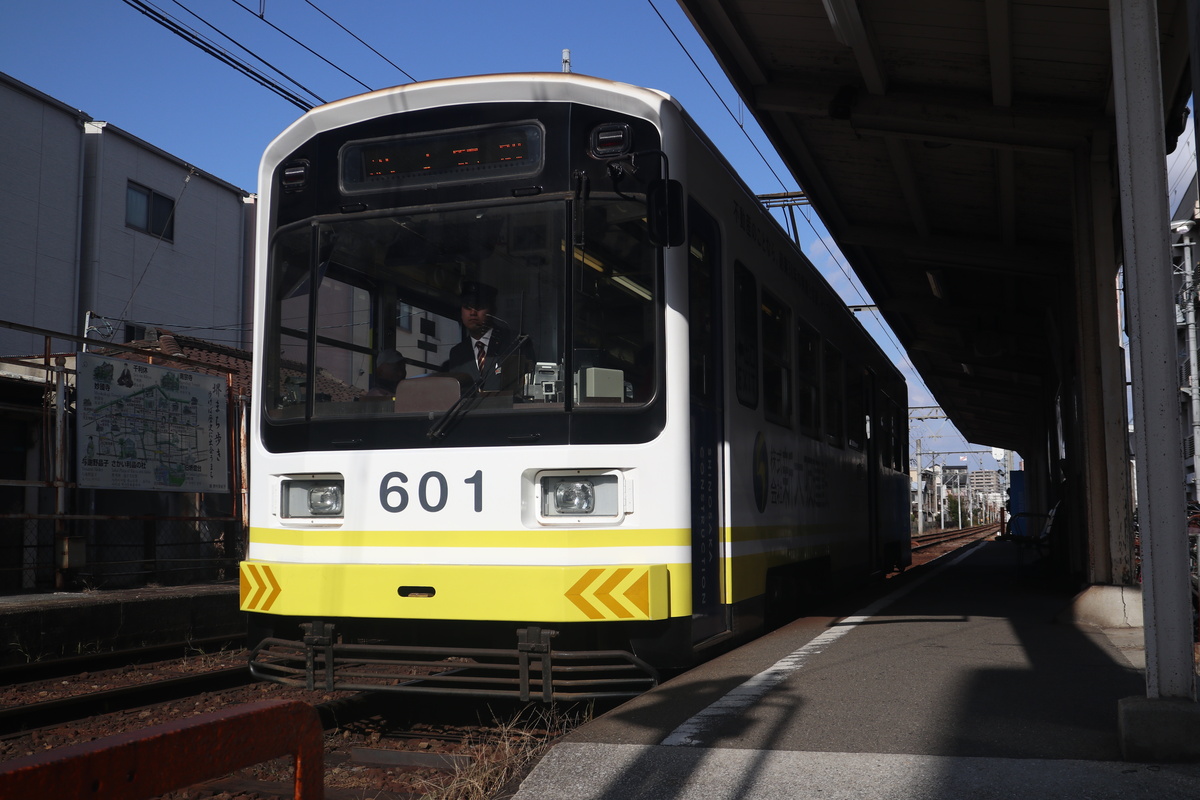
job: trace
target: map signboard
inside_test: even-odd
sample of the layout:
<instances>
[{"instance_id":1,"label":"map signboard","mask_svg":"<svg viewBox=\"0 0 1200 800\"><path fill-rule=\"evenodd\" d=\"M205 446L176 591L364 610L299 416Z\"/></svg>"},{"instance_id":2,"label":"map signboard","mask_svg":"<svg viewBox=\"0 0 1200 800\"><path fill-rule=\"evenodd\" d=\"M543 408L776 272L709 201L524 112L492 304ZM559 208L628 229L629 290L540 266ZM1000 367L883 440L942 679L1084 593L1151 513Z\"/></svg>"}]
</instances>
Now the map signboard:
<instances>
[{"instance_id":1,"label":"map signboard","mask_svg":"<svg viewBox=\"0 0 1200 800\"><path fill-rule=\"evenodd\" d=\"M131 489L189 492L229 492L227 388L225 379L159 366L80 352L77 363L77 484L86 488Z\"/></svg>"}]
</instances>

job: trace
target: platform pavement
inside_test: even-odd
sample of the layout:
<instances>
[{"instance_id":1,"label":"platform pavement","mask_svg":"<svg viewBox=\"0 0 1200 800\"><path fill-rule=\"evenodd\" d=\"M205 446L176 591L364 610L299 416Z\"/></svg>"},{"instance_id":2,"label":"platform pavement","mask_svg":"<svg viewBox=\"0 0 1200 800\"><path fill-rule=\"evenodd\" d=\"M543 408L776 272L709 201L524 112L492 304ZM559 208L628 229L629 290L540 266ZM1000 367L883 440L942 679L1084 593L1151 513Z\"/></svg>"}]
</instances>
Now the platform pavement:
<instances>
[{"instance_id":1,"label":"platform pavement","mask_svg":"<svg viewBox=\"0 0 1200 800\"><path fill-rule=\"evenodd\" d=\"M247 619L238 606L238 586L235 581L211 584L0 596L0 666L39 661L153 645L244 635Z\"/></svg>"},{"instance_id":2,"label":"platform pavement","mask_svg":"<svg viewBox=\"0 0 1200 800\"><path fill-rule=\"evenodd\" d=\"M988 542L895 583L899 586L851 615L802 619L693 670L593 720L553 747L520 785L512 800L750 800L783 798L933 800L1037 798L1182 800L1200 797L1200 764L1124 762L1117 710L1123 698L1145 698L1140 630L1117 621L1104 627L1087 622L1078 597L1049 581L1044 566L1012 542Z\"/></svg>"}]
</instances>

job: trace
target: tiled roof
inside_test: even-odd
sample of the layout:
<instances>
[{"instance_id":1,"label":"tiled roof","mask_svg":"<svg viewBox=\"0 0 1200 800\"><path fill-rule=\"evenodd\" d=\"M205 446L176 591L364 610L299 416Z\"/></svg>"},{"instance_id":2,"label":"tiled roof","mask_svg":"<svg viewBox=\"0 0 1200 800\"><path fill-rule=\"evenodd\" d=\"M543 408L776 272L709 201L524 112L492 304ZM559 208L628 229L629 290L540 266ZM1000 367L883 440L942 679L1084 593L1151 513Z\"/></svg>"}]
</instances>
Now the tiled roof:
<instances>
[{"instance_id":1,"label":"tiled roof","mask_svg":"<svg viewBox=\"0 0 1200 800\"><path fill-rule=\"evenodd\" d=\"M251 392L252 355L249 351L218 344L201 339L174 334L169 330L158 328L156 340L139 340L127 344L146 350L156 350L165 354L179 356L215 367L210 369L192 364L173 364L168 360L164 360L164 366L172 366L218 376L230 375L234 394L249 396ZM149 359L139 354L111 351L109 355L130 360L144 361ZM92 348L97 352L102 352L101 348Z\"/></svg>"}]
</instances>

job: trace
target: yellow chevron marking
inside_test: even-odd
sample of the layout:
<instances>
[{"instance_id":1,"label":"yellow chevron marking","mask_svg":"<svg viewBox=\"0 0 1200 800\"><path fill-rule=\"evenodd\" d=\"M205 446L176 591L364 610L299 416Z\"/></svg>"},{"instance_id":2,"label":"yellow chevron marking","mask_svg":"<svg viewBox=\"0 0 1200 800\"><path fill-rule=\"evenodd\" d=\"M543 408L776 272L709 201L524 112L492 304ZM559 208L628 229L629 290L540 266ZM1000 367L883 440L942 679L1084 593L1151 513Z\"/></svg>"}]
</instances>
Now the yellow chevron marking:
<instances>
[{"instance_id":1,"label":"yellow chevron marking","mask_svg":"<svg viewBox=\"0 0 1200 800\"><path fill-rule=\"evenodd\" d=\"M256 609L266 588L266 584L262 579L255 565L248 563L247 568L251 574L251 579L257 588L257 590L249 602L248 606L251 610Z\"/></svg>"},{"instance_id":2,"label":"yellow chevron marking","mask_svg":"<svg viewBox=\"0 0 1200 800\"><path fill-rule=\"evenodd\" d=\"M632 567L589 568L563 595L591 620L614 619L631 619L637 616L630 608L636 608L643 617L651 617L650 578L649 572L643 572L621 591L620 587L636 572Z\"/></svg>"},{"instance_id":3,"label":"yellow chevron marking","mask_svg":"<svg viewBox=\"0 0 1200 800\"><path fill-rule=\"evenodd\" d=\"M253 611L269 611L281 592L281 588L274 576L269 566L243 563L244 569L240 572L239 589L239 604L241 608ZM248 596L253 592L253 596Z\"/></svg>"},{"instance_id":4,"label":"yellow chevron marking","mask_svg":"<svg viewBox=\"0 0 1200 800\"><path fill-rule=\"evenodd\" d=\"M583 597L583 592L599 575L603 574L604 569L590 569L565 593L566 597L590 619L603 619L604 615Z\"/></svg>"},{"instance_id":5,"label":"yellow chevron marking","mask_svg":"<svg viewBox=\"0 0 1200 800\"><path fill-rule=\"evenodd\" d=\"M624 597L628 600L646 617L650 617L649 578L649 572L645 572L624 592Z\"/></svg>"},{"instance_id":6,"label":"yellow chevron marking","mask_svg":"<svg viewBox=\"0 0 1200 800\"><path fill-rule=\"evenodd\" d=\"M272 571L269 567L264 565L262 569L268 580L272 588L270 593L260 611L266 612L269 611L281 592L281 588L274 576Z\"/></svg>"},{"instance_id":7,"label":"yellow chevron marking","mask_svg":"<svg viewBox=\"0 0 1200 800\"><path fill-rule=\"evenodd\" d=\"M239 608L245 609L246 605L246 599L250 592L250 584L248 576L248 572L243 563L242 568L239 572Z\"/></svg>"},{"instance_id":8,"label":"yellow chevron marking","mask_svg":"<svg viewBox=\"0 0 1200 800\"><path fill-rule=\"evenodd\" d=\"M631 618L635 616L625 608L612 594L617 585L633 571L629 568L616 569L612 576L596 591L594 596L619 618L624 619Z\"/></svg>"}]
</instances>

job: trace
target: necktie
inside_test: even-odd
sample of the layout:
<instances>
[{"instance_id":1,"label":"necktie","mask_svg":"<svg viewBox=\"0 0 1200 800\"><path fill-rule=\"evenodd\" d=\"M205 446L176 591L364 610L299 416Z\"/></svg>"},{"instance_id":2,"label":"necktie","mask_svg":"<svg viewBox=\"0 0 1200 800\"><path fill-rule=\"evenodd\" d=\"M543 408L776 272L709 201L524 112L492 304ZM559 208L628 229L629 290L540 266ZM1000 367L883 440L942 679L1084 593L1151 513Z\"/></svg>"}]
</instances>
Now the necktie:
<instances>
[{"instance_id":1,"label":"necktie","mask_svg":"<svg viewBox=\"0 0 1200 800\"><path fill-rule=\"evenodd\" d=\"M477 359L477 365L480 373L482 374L486 355L484 342L480 341L476 341Z\"/></svg>"}]
</instances>

